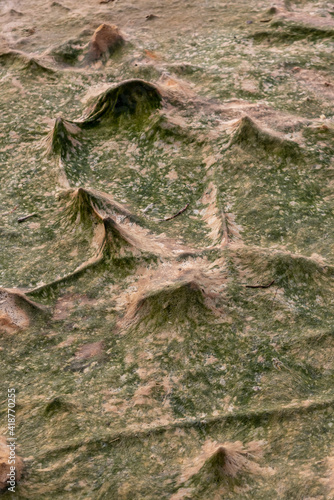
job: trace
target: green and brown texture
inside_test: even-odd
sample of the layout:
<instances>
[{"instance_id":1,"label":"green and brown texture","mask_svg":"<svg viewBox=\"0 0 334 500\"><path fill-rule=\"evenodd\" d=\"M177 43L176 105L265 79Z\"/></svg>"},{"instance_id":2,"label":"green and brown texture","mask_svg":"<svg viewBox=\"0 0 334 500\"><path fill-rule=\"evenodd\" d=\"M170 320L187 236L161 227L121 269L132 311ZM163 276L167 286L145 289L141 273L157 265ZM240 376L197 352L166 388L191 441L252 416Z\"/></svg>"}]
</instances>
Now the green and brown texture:
<instances>
[{"instance_id":1,"label":"green and brown texture","mask_svg":"<svg viewBox=\"0 0 334 500\"><path fill-rule=\"evenodd\" d=\"M171 499L175 500L280 499L321 500L334 498L334 418L333 353L334 204L333 95L334 6L329 2L289 1L272 4L263 1L173 0L158 1L16 0L1 3L0 77L1 261L0 324L1 399L0 434L7 434L7 387L17 388L16 435L19 455L24 458L24 472L16 488L15 499Z\"/></svg>"}]
</instances>

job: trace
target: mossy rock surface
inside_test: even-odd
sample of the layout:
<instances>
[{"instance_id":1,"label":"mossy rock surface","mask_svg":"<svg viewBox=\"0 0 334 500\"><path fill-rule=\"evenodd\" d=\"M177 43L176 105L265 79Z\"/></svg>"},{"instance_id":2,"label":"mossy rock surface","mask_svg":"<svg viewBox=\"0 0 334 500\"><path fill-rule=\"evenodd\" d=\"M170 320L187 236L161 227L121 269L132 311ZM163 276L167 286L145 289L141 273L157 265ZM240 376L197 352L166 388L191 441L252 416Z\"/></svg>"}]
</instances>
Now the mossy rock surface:
<instances>
[{"instance_id":1,"label":"mossy rock surface","mask_svg":"<svg viewBox=\"0 0 334 500\"><path fill-rule=\"evenodd\" d=\"M49 3L23 0L18 8L0 7L1 192L0 197L0 342L1 404L0 435L8 435L7 388L15 388L17 451L24 460L24 471L15 489L15 499L225 500L326 500L333 497L334 417L333 364L334 278L333 13L328 2L287 2L275 6L259 1L224 3L211 0L176 2L92 2L87 0ZM95 57L89 57L95 30L113 22L113 34L122 37L122 48L105 43ZM10 490L0 498L12 498Z\"/></svg>"}]
</instances>

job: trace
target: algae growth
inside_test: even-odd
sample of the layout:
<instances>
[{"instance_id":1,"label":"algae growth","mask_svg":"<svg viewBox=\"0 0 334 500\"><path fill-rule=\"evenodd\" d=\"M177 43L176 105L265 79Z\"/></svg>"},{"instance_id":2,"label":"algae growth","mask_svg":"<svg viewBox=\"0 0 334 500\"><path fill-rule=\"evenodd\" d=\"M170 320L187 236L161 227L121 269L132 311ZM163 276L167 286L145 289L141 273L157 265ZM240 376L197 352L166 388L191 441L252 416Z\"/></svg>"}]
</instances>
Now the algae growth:
<instances>
[{"instance_id":1,"label":"algae growth","mask_svg":"<svg viewBox=\"0 0 334 500\"><path fill-rule=\"evenodd\" d=\"M96 2L69 0L45 3L23 1L1 6L0 69L1 102L0 161L1 177L0 345L2 393L0 435L7 435L7 388L16 388L16 434L19 454L24 460L23 474L15 489L16 499L168 499L172 500L243 499L328 499L334 496L333 388L334 248L333 147L333 8L329 2L279 2L274 6L262 1L223 3L213 0L174 2L134 1Z\"/></svg>"}]
</instances>

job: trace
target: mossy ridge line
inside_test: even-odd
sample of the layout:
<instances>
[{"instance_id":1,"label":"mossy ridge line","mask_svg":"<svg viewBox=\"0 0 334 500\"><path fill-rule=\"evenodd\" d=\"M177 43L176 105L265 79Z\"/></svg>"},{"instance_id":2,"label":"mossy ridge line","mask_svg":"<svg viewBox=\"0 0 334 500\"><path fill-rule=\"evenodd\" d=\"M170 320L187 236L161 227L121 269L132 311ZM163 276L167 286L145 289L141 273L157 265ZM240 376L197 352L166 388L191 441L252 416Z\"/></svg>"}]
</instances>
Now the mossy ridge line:
<instances>
[{"instance_id":1,"label":"mossy ridge line","mask_svg":"<svg viewBox=\"0 0 334 500\"><path fill-rule=\"evenodd\" d=\"M139 218L133 216L129 210L117 202L109 195L93 190L82 188L65 190L59 197L70 200L65 210L65 219L72 223L82 223L92 225L94 218L97 223L94 237L95 245L98 249L95 255L80 265L73 271L67 275L46 284L41 285L26 292L28 294L37 294L57 286L78 276L87 270L98 265L104 261L111 259L120 258L130 255L137 258L161 256L165 258L175 257L184 248L167 238L156 237L145 228L138 225ZM114 213L122 215L123 221L118 223L114 219L118 217ZM125 219L129 220L129 224L125 224ZM103 214L103 207L107 213Z\"/></svg>"},{"instance_id":2,"label":"mossy ridge line","mask_svg":"<svg viewBox=\"0 0 334 500\"><path fill-rule=\"evenodd\" d=\"M288 340L284 338L281 342L282 348L286 348L290 347L293 348L297 348L304 343L311 347L311 346L318 347L327 342L333 340L334 334L332 330L322 332L317 331L313 334L304 335L300 337L296 338L296 337Z\"/></svg>"},{"instance_id":3,"label":"mossy ridge line","mask_svg":"<svg viewBox=\"0 0 334 500\"><path fill-rule=\"evenodd\" d=\"M187 250L187 248L173 240L166 237L160 237L151 232L147 229L129 221L129 224L125 218L123 221L116 222L112 216L104 216L99 214L100 219L104 226L104 238L103 242L104 248L108 255L113 256L122 256L124 252L129 252L135 256L157 256L168 259L174 257Z\"/></svg>"},{"instance_id":4,"label":"mossy ridge line","mask_svg":"<svg viewBox=\"0 0 334 500\"><path fill-rule=\"evenodd\" d=\"M269 40L270 42L273 40L283 43L296 42L303 40L306 38L313 38L317 40L332 39L334 38L334 27L323 27L299 23L291 21L287 23L280 20L270 23L269 27L273 30L268 29L256 31L249 37L254 39L256 42L260 42L264 40Z\"/></svg>"},{"instance_id":5,"label":"mossy ridge line","mask_svg":"<svg viewBox=\"0 0 334 500\"><path fill-rule=\"evenodd\" d=\"M140 243L137 239L133 233L126 230L111 217L107 216L101 218L104 228L105 235L104 238L104 246L107 252L112 256L122 256L123 252L129 252L133 255L140 255L142 250Z\"/></svg>"},{"instance_id":6,"label":"mossy ridge line","mask_svg":"<svg viewBox=\"0 0 334 500\"><path fill-rule=\"evenodd\" d=\"M27 297L27 293L22 292L20 289L14 288L2 288L1 286L0 290L1 294L7 295L11 297L21 306L33 312L37 311L38 313L45 314L49 314L49 309L45 305L36 303Z\"/></svg>"},{"instance_id":7,"label":"mossy ridge line","mask_svg":"<svg viewBox=\"0 0 334 500\"><path fill-rule=\"evenodd\" d=\"M334 398L332 397L327 399L315 401L307 400L298 404L282 406L246 411L242 410L223 414L218 416L202 418L180 419L169 424L147 427L149 428L133 431L126 430L116 433L105 434L102 436L86 439L53 449L45 450L36 457L40 459L67 452L76 450L82 446L98 446L106 443L112 445L116 446L124 441L128 443L132 441L136 441L148 437L165 433L179 428L184 429L189 429L194 428L205 429L218 424L226 424L237 421L248 423L258 423L269 418L275 418L283 420L292 418L296 415L324 410L328 408L334 407Z\"/></svg>"},{"instance_id":8,"label":"mossy ridge line","mask_svg":"<svg viewBox=\"0 0 334 500\"><path fill-rule=\"evenodd\" d=\"M33 74L37 74L39 73L53 75L56 73L54 69L43 65L40 61L40 59L25 53L25 52L12 49L7 51L0 53L0 65L3 64L7 65L16 66L20 69L25 70L32 71Z\"/></svg>"},{"instance_id":9,"label":"mossy ridge line","mask_svg":"<svg viewBox=\"0 0 334 500\"><path fill-rule=\"evenodd\" d=\"M36 287L30 290L26 291L26 295L35 295L53 288L66 282L72 280L70 279L78 277L84 272L96 266L104 261L104 256L101 250L100 250L97 255L92 257L92 258L78 266L75 270L62 277L50 282Z\"/></svg>"},{"instance_id":10,"label":"mossy ridge line","mask_svg":"<svg viewBox=\"0 0 334 500\"><path fill-rule=\"evenodd\" d=\"M289 28L298 32L305 32L306 35L311 32L318 33L325 36L334 36L334 21L330 18L322 17L311 15L305 12L290 12L286 11L278 14L271 22L272 27L285 27Z\"/></svg>"},{"instance_id":11,"label":"mossy ridge line","mask_svg":"<svg viewBox=\"0 0 334 500\"><path fill-rule=\"evenodd\" d=\"M25 292L27 294L35 294L58 285L80 274L86 270L100 263L105 260L106 256L114 255L114 251L119 250L123 247L135 248L135 255L140 256L140 242L129 232L125 230L110 217L103 218L100 214L100 220L103 224L105 229L103 237L100 240L99 250L96 255L82 264L72 272L63 277ZM300 271L301 270L310 266L323 277L330 277L334 276L334 266L327 264L322 264L311 257L307 257L299 254L294 254L290 252L285 252L279 249L273 249L262 247L249 246L236 243L231 243L229 248L236 257L244 258L253 256L259 259L261 254L269 254L268 259L264 265L261 259L261 274L265 269L268 273L273 265L275 268L275 258L282 258L287 260L286 265L287 266L286 275L294 262ZM112 243L115 236L119 240L119 244L115 246ZM149 247L145 244L144 252L150 254ZM200 256L199 252L196 252L194 256ZM172 257L168 253L164 257ZM108 243L111 248L108 251ZM305 269L306 274L310 271Z\"/></svg>"},{"instance_id":12,"label":"mossy ridge line","mask_svg":"<svg viewBox=\"0 0 334 500\"><path fill-rule=\"evenodd\" d=\"M291 41L306 39L313 35L314 38L332 38L334 35L334 23L332 19L315 15L301 9L297 11L293 10L289 4L285 2L285 4L278 7L274 6L268 9L265 13L260 15L258 22L265 23L269 30L255 31L252 36L260 39L264 36L273 37L284 42L284 39ZM270 31L270 28L278 28L278 30Z\"/></svg>"},{"instance_id":13,"label":"mossy ridge line","mask_svg":"<svg viewBox=\"0 0 334 500\"><path fill-rule=\"evenodd\" d=\"M286 261L286 266L291 268L294 266L302 271L304 269L304 273L316 272L325 277L334 277L334 266L326 263L320 256L314 257L313 256L309 257L301 254L297 254L277 248L271 248L234 244L236 245L231 246L232 253L237 257L245 258L249 257L250 258L254 257L253 262L257 259L260 259L261 255L268 255L266 262L263 266L263 260L261 260L261 264L262 270L268 270L275 266L275 264L284 264L284 258Z\"/></svg>"}]
</instances>

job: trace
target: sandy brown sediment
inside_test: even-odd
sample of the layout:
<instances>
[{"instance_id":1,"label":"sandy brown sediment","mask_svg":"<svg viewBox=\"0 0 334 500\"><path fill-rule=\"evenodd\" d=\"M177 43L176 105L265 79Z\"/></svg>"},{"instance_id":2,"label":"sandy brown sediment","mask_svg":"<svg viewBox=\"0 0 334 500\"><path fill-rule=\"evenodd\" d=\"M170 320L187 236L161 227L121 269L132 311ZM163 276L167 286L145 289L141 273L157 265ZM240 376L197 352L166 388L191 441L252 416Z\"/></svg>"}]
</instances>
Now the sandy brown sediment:
<instances>
[{"instance_id":1,"label":"sandy brown sediment","mask_svg":"<svg viewBox=\"0 0 334 500\"><path fill-rule=\"evenodd\" d=\"M30 299L22 292L16 289L12 289L0 288L0 331L7 333L13 333L21 329L24 329L28 327L36 320L47 317L49 311L46 307L35 302Z\"/></svg>"}]
</instances>

